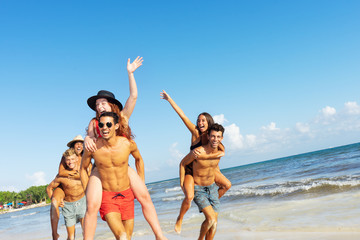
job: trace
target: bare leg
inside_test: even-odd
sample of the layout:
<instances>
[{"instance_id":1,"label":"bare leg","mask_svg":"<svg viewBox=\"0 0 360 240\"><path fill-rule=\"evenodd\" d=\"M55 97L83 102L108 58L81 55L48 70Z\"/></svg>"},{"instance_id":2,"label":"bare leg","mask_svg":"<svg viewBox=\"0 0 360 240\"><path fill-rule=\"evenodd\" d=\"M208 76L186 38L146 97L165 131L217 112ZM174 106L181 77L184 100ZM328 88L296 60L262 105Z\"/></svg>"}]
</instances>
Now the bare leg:
<instances>
[{"instance_id":1,"label":"bare leg","mask_svg":"<svg viewBox=\"0 0 360 240\"><path fill-rule=\"evenodd\" d=\"M214 236L212 236L212 238L210 233L212 233L215 235L217 224L217 217L216 213L213 209L211 205L202 209L203 214L204 212L205 217L205 221L202 223L200 231L199 240L203 240L205 236L205 235L209 234L209 238L206 239L209 239L213 239ZM210 231L211 228L213 228L211 231L211 232Z\"/></svg>"},{"instance_id":2,"label":"bare leg","mask_svg":"<svg viewBox=\"0 0 360 240\"><path fill-rule=\"evenodd\" d=\"M216 221L211 228L210 228L205 237L205 240L212 240L214 237L216 232L217 226L217 221L218 213L217 214L215 211Z\"/></svg>"},{"instance_id":3,"label":"bare leg","mask_svg":"<svg viewBox=\"0 0 360 240\"><path fill-rule=\"evenodd\" d=\"M105 218L107 223L114 235L117 240L128 240L126 232L123 224L121 218L121 214L117 212L111 212L107 214L106 213Z\"/></svg>"},{"instance_id":4,"label":"bare leg","mask_svg":"<svg viewBox=\"0 0 360 240\"><path fill-rule=\"evenodd\" d=\"M86 191L87 208L84 220L84 239L87 240L93 240L94 238L97 222L97 215L100 208L101 203L102 199L102 186L97 169L98 168L94 168L89 179Z\"/></svg>"},{"instance_id":5,"label":"bare leg","mask_svg":"<svg viewBox=\"0 0 360 240\"><path fill-rule=\"evenodd\" d=\"M186 175L185 176L184 182L185 194L185 198L182 203L180 210L175 226L175 232L179 233L180 234L181 233L181 229L183 218L185 214L189 209L191 207L191 203L194 197L194 180L192 175L188 174Z\"/></svg>"},{"instance_id":6,"label":"bare leg","mask_svg":"<svg viewBox=\"0 0 360 240\"><path fill-rule=\"evenodd\" d=\"M134 225L134 219L129 219L127 220L123 220L122 222L126 232L128 239L130 240L132 236Z\"/></svg>"},{"instance_id":7,"label":"bare leg","mask_svg":"<svg viewBox=\"0 0 360 240\"><path fill-rule=\"evenodd\" d=\"M130 181L130 186L134 194L134 195L141 205L143 214L146 220L149 224L153 231L157 240L167 239L163 234L160 225L155 208L152 201L149 193L145 184L139 176L133 169L129 167L128 170L128 174Z\"/></svg>"},{"instance_id":8,"label":"bare leg","mask_svg":"<svg viewBox=\"0 0 360 240\"><path fill-rule=\"evenodd\" d=\"M219 167L215 172L215 182L219 187L218 194L219 192L219 199L231 188L231 184L230 180L229 180L221 173Z\"/></svg>"},{"instance_id":9,"label":"bare leg","mask_svg":"<svg viewBox=\"0 0 360 240\"><path fill-rule=\"evenodd\" d=\"M81 218L80 221L81 226L82 230L82 233L84 237L84 218Z\"/></svg>"},{"instance_id":10,"label":"bare leg","mask_svg":"<svg viewBox=\"0 0 360 240\"><path fill-rule=\"evenodd\" d=\"M68 227L66 227L68 236L67 240L74 240L75 238L75 225Z\"/></svg>"},{"instance_id":11,"label":"bare leg","mask_svg":"<svg viewBox=\"0 0 360 240\"><path fill-rule=\"evenodd\" d=\"M50 217L52 232L52 238L53 240L57 240L59 238L59 234L57 233L59 218L60 217L59 206L65 196L64 191L59 187L54 190L53 195L51 201L50 213Z\"/></svg>"}]
</instances>

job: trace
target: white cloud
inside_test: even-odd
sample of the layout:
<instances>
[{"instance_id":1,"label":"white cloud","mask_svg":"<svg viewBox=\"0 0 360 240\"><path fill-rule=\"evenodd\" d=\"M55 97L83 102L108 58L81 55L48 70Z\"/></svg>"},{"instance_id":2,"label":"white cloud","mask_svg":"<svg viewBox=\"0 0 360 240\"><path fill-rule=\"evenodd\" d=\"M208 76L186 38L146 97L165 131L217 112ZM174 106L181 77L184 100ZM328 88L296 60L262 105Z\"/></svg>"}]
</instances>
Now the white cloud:
<instances>
[{"instance_id":1,"label":"white cloud","mask_svg":"<svg viewBox=\"0 0 360 240\"><path fill-rule=\"evenodd\" d=\"M15 192L19 192L19 189L15 188L17 187L11 186L0 186L0 191L4 191Z\"/></svg>"},{"instance_id":2,"label":"white cloud","mask_svg":"<svg viewBox=\"0 0 360 240\"><path fill-rule=\"evenodd\" d=\"M225 127L224 140L226 144L226 147L232 150L242 149L244 145L244 141L243 137L240 133L240 129L236 124L232 124L230 125Z\"/></svg>"},{"instance_id":3,"label":"white cloud","mask_svg":"<svg viewBox=\"0 0 360 240\"><path fill-rule=\"evenodd\" d=\"M250 134L246 135L245 138L247 140L245 140L248 146L251 147L255 146L257 139L256 135Z\"/></svg>"},{"instance_id":4,"label":"white cloud","mask_svg":"<svg viewBox=\"0 0 360 240\"><path fill-rule=\"evenodd\" d=\"M47 181L45 179L46 174L44 172L40 171L38 172L33 173L35 174L30 175L26 174L26 179L27 179L33 183L30 185L36 186L43 185L47 184Z\"/></svg>"},{"instance_id":5,"label":"white cloud","mask_svg":"<svg viewBox=\"0 0 360 240\"><path fill-rule=\"evenodd\" d=\"M167 161L168 165L171 166L178 166L180 162L185 155L186 154L181 153L177 148L178 142L176 142L172 144L169 149L170 154L170 158Z\"/></svg>"},{"instance_id":6,"label":"white cloud","mask_svg":"<svg viewBox=\"0 0 360 240\"><path fill-rule=\"evenodd\" d=\"M268 126L262 126L261 129L264 130L272 131L279 130L279 128L276 128L276 123L275 122L271 122Z\"/></svg>"},{"instance_id":7,"label":"white cloud","mask_svg":"<svg viewBox=\"0 0 360 240\"><path fill-rule=\"evenodd\" d=\"M345 106L345 111L346 113L355 115L360 114L360 106L355 102L347 102L343 105Z\"/></svg>"},{"instance_id":8,"label":"white cloud","mask_svg":"<svg viewBox=\"0 0 360 240\"><path fill-rule=\"evenodd\" d=\"M301 133L308 133L310 130L309 124L305 123L298 122L297 124L296 122L295 129Z\"/></svg>"},{"instance_id":9,"label":"white cloud","mask_svg":"<svg viewBox=\"0 0 360 240\"><path fill-rule=\"evenodd\" d=\"M228 122L226 118L225 120L224 114L219 114L221 115L217 115L213 116L214 122L222 125L227 122Z\"/></svg>"},{"instance_id":10,"label":"white cloud","mask_svg":"<svg viewBox=\"0 0 360 240\"><path fill-rule=\"evenodd\" d=\"M145 171L146 173L151 172L155 172L160 170L160 168L155 165L153 165L150 167L146 165L145 166Z\"/></svg>"},{"instance_id":11,"label":"white cloud","mask_svg":"<svg viewBox=\"0 0 360 240\"><path fill-rule=\"evenodd\" d=\"M239 127L235 123L225 126L224 145L226 150L230 150L227 156L240 154L249 156L263 154L267 156L274 155L281 155L286 152L301 151L309 146L321 146L325 143L332 142L337 145L336 139L343 139L346 137L354 139L352 136L360 135L360 106L355 102L346 102L343 109L337 111L334 107L326 106L320 110L320 114L316 116L311 120L307 122L295 122L294 125L283 129L278 127L275 122L270 122L268 125L260 127L259 132L242 135ZM227 119L222 114L218 119Z\"/></svg>"},{"instance_id":12,"label":"white cloud","mask_svg":"<svg viewBox=\"0 0 360 240\"><path fill-rule=\"evenodd\" d=\"M321 110L321 114L322 113L324 117L331 117L335 115L336 113L336 109L332 107L328 106L327 106Z\"/></svg>"}]
</instances>

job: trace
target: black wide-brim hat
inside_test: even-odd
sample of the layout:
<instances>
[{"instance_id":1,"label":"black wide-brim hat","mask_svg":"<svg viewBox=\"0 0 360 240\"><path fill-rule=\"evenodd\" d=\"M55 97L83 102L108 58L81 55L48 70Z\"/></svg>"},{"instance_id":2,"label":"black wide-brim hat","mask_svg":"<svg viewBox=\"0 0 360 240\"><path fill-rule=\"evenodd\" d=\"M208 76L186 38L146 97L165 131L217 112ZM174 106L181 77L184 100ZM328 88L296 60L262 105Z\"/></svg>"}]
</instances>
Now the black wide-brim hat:
<instances>
[{"instance_id":1,"label":"black wide-brim hat","mask_svg":"<svg viewBox=\"0 0 360 240\"><path fill-rule=\"evenodd\" d=\"M119 107L120 111L124 108L123 107L121 103L116 99L114 94L108 91L104 90L100 90L97 95L90 97L87 101L88 106L95 111L96 111L96 100L102 98L104 98L108 100L108 102L115 104Z\"/></svg>"}]
</instances>

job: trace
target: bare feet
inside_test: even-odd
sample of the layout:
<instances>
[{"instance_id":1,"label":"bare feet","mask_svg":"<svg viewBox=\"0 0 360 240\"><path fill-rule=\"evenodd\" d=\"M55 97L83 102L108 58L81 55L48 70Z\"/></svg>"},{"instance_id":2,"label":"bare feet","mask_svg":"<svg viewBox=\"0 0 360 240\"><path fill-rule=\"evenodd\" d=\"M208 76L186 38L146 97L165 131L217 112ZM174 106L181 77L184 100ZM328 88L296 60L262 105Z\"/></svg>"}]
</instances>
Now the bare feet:
<instances>
[{"instance_id":1,"label":"bare feet","mask_svg":"<svg viewBox=\"0 0 360 240\"><path fill-rule=\"evenodd\" d=\"M179 218L181 217L178 217L175 225L175 232L179 234L181 233L182 219Z\"/></svg>"},{"instance_id":2,"label":"bare feet","mask_svg":"<svg viewBox=\"0 0 360 240\"><path fill-rule=\"evenodd\" d=\"M156 240L169 240L164 236L160 236L162 237L156 237Z\"/></svg>"},{"instance_id":3,"label":"bare feet","mask_svg":"<svg viewBox=\"0 0 360 240\"><path fill-rule=\"evenodd\" d=\"M53 234L52 239L55 240L59 240L57 239L61 236L57 233L55 234Z\"/></svg>"}]
</instances>

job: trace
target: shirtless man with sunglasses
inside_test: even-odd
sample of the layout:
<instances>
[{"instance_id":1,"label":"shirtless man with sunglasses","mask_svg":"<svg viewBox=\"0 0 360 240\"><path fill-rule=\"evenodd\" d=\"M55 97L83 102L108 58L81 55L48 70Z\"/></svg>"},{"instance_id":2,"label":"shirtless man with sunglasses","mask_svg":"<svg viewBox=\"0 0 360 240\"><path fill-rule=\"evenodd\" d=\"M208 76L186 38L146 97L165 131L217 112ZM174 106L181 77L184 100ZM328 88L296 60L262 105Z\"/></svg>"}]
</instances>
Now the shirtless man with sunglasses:
<instances>
[{"instance_id":1,"label":"shirtless man with sunglasses","mask_svg":"<svg viewBox=\"0 0 360 240\"><path fill-rule=\"evenodd\" d=\"M134 196L130 187L130 183L128 175L128 158L131 153L137 162L142 159L135 142L124 137L119 122L118 114L111 112L105 112L100 116L99 123L100 133L102 137L97 140L96 144L97 150L94 152L90 152L85 149L82 159L80 174L83 186L86 186L88 179L86 172L87 167L90 163L92 157L94 160L99 172L103 190L100 211L101 218L107 222L116 239L120 240L131 239L134 223ZM144 175L140 177L144 180Z\"/></svg>"}]
</instances>

